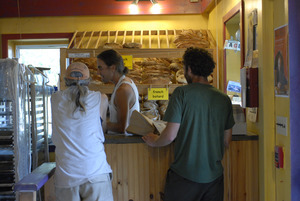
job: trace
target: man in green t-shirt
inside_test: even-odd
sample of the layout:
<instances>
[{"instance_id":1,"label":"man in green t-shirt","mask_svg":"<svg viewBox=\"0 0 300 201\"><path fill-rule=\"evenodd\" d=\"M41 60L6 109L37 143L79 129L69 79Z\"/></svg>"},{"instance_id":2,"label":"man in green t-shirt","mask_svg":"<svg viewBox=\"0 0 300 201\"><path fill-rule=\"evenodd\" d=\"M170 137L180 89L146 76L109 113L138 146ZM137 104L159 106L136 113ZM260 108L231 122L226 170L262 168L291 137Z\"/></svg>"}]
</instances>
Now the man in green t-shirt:
<instances>
[{"instance_id":1,"label":"man in green t-shirt","mask_svg":"<svg viewBox=\"0 0 300 201\"><path fill-rule=\"evenodd\" d=\"M224 193L224 189L223 168L221 163L224 153L224 149L228 147L232 136L232 128L235 122L233 116L231 100L228 96L209 84L207 77L212 73L215 66L212 56L206 50L198 48L188 48L183 56L184 70L185 75L188 85L177 87L172 95L167 109L164 118L167 123L167 126L160 136L151 133L142 138L150 146L157 147L166 146L175 140L174 160L167 174L165 189L165 197L164 201L223 201Z\"/></svg>"}]
</instances>

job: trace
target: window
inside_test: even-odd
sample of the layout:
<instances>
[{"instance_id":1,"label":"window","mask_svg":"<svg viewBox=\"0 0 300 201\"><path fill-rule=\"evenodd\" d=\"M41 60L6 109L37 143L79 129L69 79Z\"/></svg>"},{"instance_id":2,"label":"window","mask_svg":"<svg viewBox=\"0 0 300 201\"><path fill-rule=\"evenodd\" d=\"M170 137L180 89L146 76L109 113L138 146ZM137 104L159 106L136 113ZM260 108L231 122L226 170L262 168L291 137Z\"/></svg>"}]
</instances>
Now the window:
<instances>
[{"instance_id":1,"label":"window","mask_svg":"<svg viewBox=\"0 0 300 201\"><path fill-rule=\"evenodd\" d=\"M51 85L58 86L60 70L60 48L67 48L67 44L65 45L59 44L61 45L50 44L52 45L17 45L16 48L16 57L19 58L19 63L21 63L27 65L31 65L39 69L42 69L44 74L48 77L49 81L48 85Z\"/></svg>"}]
</instances>

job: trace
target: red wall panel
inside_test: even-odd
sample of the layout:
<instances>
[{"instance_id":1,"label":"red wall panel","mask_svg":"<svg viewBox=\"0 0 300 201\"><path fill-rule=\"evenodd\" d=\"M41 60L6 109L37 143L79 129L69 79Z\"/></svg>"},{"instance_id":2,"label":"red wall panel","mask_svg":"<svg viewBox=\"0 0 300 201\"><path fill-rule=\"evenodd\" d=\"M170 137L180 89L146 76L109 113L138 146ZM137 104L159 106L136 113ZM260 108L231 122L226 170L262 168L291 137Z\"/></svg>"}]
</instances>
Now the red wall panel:
<instances>
[{"instance_id":1,"label":"red wall panel","mask_svg":"<svg viewBox=\"0 0 300 201\"><path fill-rule=\"evenodd\" d=\"M133 1L100 0L1 0L0 13L0 17L24 17L47 16L72 16L95 15L129 15L128 5ZM212 0L200 0L195 3L191 3L190 0L156 0L161 5L162 9L162 14L193 14L202 13L204 9L203 7L208 5ZM150 1L139 1L140 14L150 14L150 8L152 5Z\"/></svg>"}]
</instances>

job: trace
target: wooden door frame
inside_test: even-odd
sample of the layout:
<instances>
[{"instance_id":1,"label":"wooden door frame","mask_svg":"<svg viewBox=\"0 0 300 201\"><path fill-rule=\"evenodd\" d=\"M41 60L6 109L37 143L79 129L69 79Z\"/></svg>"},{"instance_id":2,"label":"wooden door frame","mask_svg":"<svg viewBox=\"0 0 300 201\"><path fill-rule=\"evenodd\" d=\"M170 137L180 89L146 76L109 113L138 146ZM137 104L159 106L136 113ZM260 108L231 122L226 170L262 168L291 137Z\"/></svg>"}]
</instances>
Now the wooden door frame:
<instances>
[{"instance_id":1,"label":"wooden door frame","mask_svg":"<svg viewBox=\"0 0 300 201\"><path fill-rule=\"evenodd\" d=\"M31 39L69 39L69 41L70 41L73 35L73 33L38 33L34 34L3 34L2 37L2 57L3 59L8 57L8 41L11 40Z\"/></svg>"},{"instance_id":2,"label":"wooden door frame","mask_svg":"<svg viewBox=\"0 0 300 201\"><path fill-rule=\"evenodd\" d=\"M242 1L237 4L228 12L223 16L223 46L224 46L226 38L226 23L238 13L240 13L240 47L241 55L240 53L241 59L241 64L240 68L243 68L244 62L244 38L244 2L245 1L241 0ZM226 62L226 51L227 50L223 49L223 82L224 90L223 90L226 94L227 90L226 86L227 84L227 79L226 71L227 73Z\"/></svg>"}]
</instances>

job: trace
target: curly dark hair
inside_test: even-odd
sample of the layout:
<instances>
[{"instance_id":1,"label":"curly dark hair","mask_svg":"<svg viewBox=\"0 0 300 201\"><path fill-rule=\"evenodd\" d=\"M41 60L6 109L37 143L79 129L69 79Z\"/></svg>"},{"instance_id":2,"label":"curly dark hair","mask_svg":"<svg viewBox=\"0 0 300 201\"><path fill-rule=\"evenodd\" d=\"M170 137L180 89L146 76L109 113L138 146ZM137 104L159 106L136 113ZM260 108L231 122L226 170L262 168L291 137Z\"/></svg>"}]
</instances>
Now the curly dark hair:
<instances>
[{"instance_id":1,"label":"curly dark hair","mask_svg":"<svg viewBox=\"0 0 300 201\"><path fill-rule=\"evenodd\" d=\"M124 62L122 56L116 51L112 49L110 49L102 52L96 57L99 59L100 59L109 67L113 65L116 65L116 70L121 74L127 74L128 72L128 68L124 66Z\"/></svg>"},{"instance_id":2,"label":"curly dark hair","mask_svg":"<svg viewBox=\"0 0 300 201\"><path fill-rule=\"evenodd\" d=\"M188 47L183 56L183 62L187 71L188 67L191 68L191 72L195 75L200 76L207 77L212 73L214 68L215 68L215 63L212 57L212 56L207 50L200 48Z\"/></svg>"}]
</instances>

